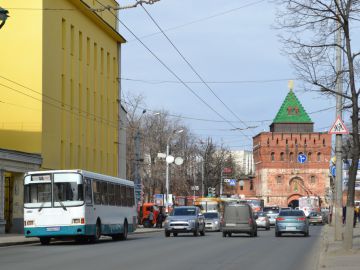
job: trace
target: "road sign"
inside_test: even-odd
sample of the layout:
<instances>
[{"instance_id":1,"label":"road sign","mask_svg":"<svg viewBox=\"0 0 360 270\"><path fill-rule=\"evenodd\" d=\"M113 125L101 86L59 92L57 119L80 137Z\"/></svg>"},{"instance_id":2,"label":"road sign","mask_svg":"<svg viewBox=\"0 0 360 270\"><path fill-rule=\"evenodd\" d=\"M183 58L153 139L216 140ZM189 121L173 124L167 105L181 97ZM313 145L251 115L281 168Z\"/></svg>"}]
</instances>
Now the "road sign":
<instances>
[{"instance_id":1,"label":"road sign","mask_svg":"<svg viewBox=\"0 0 360 270\"><path fill-rule=\"evenodd\" d=\"M236 179L230 179L229 184L231 186L236 186Z\"/></svg>"},{"instance_id":2,"label":"road sign","mask_svg":"<svg viewBox=\"0 0 360 270\"><path fill-rule=\"evenodd\" d=\"M199 186L191 186L191 190L194 191L198 191L199 190Z\"/></svg>"},{"instance_id":3,"label":"road sign","mask_svg":"<svg viewBox=\"0 0 360 270\"><path fill-rule=\"evenodd\" d=\"M338 116L329 132L329 134L349 134L349 132L348 130L341 119L340 116Z\"/></svg>"},{"instance_id":4,"label":"road sign","mask_svg":"<svg viewBox=\"0 0 360 270\"><path fill-rule=\"evenodd\" d=\"M299 163L305 163L307 159L307 156L304 154L299 154L297 159Z\"/></svg>"},{"instance_id":5,"label":"road sign","mask_svg":"<svg viewBox=\"0 0 360 270\"><path fill-rule=\"evenodd\" d=\"M229 183L231 179L224 179L224 183Z\"/></svg>"},{"instance_id":6,"label":"road sign","mask_svg":"<svg viewBox=\"0 0 360 270\"><path fill-rule=\"evenodd\" d=\"M223 169L223 173L228 174L232 173L232 168L226 167L224 168Z\"/></svg>"},{"instance_id":7,"label":"road sign","mask_svg":"<svg viewBox=\"0 0 360 270\"><path fill-rule=\"evenodd\" d=\"M331 174L334 178L336 175L336 166L331 166L330 169Z\"/></svg>"}]
</instances>

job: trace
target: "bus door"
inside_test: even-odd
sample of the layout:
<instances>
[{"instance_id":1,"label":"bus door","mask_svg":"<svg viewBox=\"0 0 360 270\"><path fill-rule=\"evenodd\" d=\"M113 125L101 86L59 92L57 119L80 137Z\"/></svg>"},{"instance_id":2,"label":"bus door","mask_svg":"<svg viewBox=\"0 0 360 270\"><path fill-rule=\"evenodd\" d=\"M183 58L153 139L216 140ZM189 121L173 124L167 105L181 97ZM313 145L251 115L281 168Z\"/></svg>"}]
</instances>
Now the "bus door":
<instances>
[{"instance_id":1,"label":"bus door","mask_svg":"<svg viewBox=\"0 0 360 270\"><path fill-rule=\"evenodd\" d=\"M94 197L93 199L92 193L93 189L91 188L93 187L92 180L88 178L86 178L84 179L85 199L85 216L86 224L89 225L93 224L94 226L96 223L96 207L94 203L94 200L96 200L95 195L94 193Z\"/></svg>"}]
</instances>

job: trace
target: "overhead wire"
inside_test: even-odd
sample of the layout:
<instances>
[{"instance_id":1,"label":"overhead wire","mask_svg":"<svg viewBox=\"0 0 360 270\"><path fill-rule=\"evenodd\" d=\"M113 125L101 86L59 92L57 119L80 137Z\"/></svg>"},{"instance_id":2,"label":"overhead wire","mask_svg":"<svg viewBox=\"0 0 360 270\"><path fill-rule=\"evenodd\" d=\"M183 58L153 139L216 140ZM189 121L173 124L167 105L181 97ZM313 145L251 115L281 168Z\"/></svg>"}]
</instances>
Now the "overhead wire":
<instances>
[{"instance_id":1,"label":"overhead wire","mask_svg":"<svg viewBox=\"0 0 360 270\"><path fill-rule=\"evenodd\" d=\"M235 126L228 120L218 112L209 104L201 97L188 85L161 59L133 32L126 24L119 19L117 15L110 11L110 12L116 19L116 20L120 22L120 24L124 26L126 30L134 36L150 54L154 57L179 81L184 85L187 90L188 90L204 104L212 111L222 119L234 128L238 128ZM104 4L99 1L100 0L95 0L96 2L105 7Z\"/></svg>"},{"instance_id":2,"label":"overhead wire","mask_svg":"<svg viewBox=\"0 0 360 270\"><path fill-rule=\"evenodd\" d=\"M205 81L203 78L189 61L177 47L174 43L163 30L158 23L143 5L141 5L141 6L146 13L156 26L162 33L164 36L175 50L186 63L190 68L196 75L207 88L216 98L216 99L220 101L223 106L237 119L247 128L249 128L246 123L237 116L234 112L214 91ZM241 129L240 132L242 133Z\"/></svg>"}]
</instances>

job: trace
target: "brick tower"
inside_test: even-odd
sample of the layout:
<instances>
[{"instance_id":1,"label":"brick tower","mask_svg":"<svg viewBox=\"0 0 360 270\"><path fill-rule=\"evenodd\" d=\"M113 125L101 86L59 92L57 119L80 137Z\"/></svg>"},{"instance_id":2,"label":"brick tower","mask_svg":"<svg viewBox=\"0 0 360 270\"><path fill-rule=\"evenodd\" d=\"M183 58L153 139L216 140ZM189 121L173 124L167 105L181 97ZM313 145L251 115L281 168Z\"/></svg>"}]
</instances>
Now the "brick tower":
<instances>
[{"instance_id":1,"label":"brick tower","mask_svg":"<svg viewBox=\"0 0 360 270\"><path fill-rule=\"evenodd\" d=\"M316 132L313 131L313 123L291 88L270 127L270 132L261 132L253 138L253 149L255 168L255 176L254 183L256 196L264 199L265 205L278 205L283 207L290 206L294 207L298 206L298 198L302 196L313 195L320 196L322 205L328 205L326 195L329 190L330 185L329 174L329 163L331 156L331 137L328 133Z\"/></svg>"}]
</instances>

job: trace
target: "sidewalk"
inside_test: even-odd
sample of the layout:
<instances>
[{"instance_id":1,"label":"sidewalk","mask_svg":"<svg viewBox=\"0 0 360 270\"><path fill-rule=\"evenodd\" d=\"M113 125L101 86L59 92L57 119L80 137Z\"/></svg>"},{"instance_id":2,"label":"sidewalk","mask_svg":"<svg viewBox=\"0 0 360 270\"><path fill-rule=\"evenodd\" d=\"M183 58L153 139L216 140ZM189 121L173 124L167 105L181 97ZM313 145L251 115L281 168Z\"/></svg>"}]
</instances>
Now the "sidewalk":
<instances>
[{"instance_id":1,"label":"sidewalk","mask_svg":"<svg viewBox=\"0 0 360 270\"><path fill-rule=\"evenodd\" d=\"M353 249L349 251L342 250L343 241L335 241L334 238L335 230L334 226L326 225L323 230L322 238L322 248L319 260L318 269L345 270L351 270L360 269L360 225L359 222L354 229L353 244Z\"/></svg>"},{"instance_id":2,"label":"sidewalk","mask_svg":"<svg viewBox=\"0 0 360 270\"><path fill-rule=\"evenodd\" d=\"M39 243L39 239L35 237L33 238L26 238L21 234L0 234L0 247L7 246L20 245L24 244ZM144 228L141 226L142 227L138 227L134 233L135 234L148 233L164 231L163 230L162 228Z\"/></svg>"}]
</instances>

